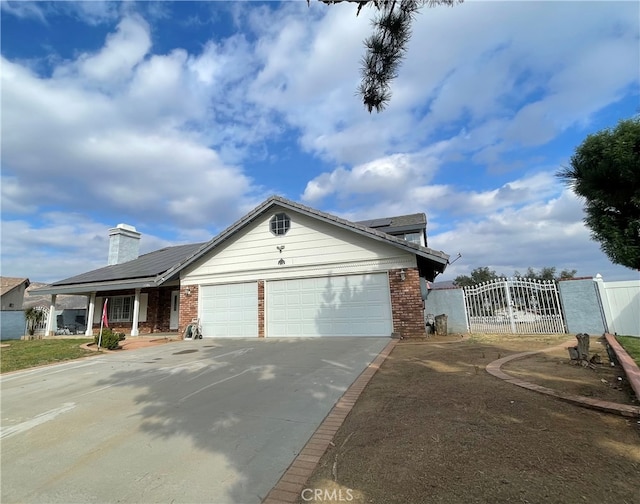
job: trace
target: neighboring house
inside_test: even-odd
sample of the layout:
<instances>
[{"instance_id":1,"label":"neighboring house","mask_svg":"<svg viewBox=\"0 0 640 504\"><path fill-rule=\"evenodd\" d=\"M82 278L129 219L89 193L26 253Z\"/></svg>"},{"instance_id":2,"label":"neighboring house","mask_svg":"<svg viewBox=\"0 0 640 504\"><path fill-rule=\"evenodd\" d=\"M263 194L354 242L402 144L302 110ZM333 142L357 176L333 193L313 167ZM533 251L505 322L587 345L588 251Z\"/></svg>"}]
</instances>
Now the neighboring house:
<instances>
[{"instance_id":1,"label":"neighboring house","mask_svg":"<svg viewBox=\"0 0 640 504\"><path fill-rule=\"evenodd\" d=\"M31 284L28 278L0 277L0 304L1 308L0 321L0 340L18 339L25 334L25 320L23 311L23 300L26 288Z\"/></svg>"},{"instance_id":2,"label":"neighboring house","mask_svg":"<svg viewBox=\"0 0 640 504\"><path fill-rule=\"evenodd\" d=\"M55 309L55 317L53 330L58 334L73 334L84 333L87 327L86 322L86 314L88 303L88 299L86 295L60 295L56 296ZM31 285L26 289L23 307L25 309L32 307L44 307L47 311L50 310L50 296L37 294L38 290L46 286L47 284L36 282L31 282Z\"/></svg>"},{"instance_id":3,"label":"neighboring house","mask_svg":"<svg viewBox=\"0 0 640 504\"><path fill-rule=\"evenodd\" d=\"M171 247L137 257L140 234L131 226L122 225L110 230L109 265L38 289L38 294L52 294L52 305L59 294L85 295L89 299L87 318L98 328L106 298L109 326L133 334L174 331L181 334L189 323L199 319L205 337L243 336L247 337L326 336L389 336L395 333L403 337L425 336L424 303L426 281L431 281L447 267L449 255L426 247L426 217L422 214L355 223L274 195L209 242Z\"/></svg>"},{"instance_id":4,"label":"neighboring house","mask_svg":"<svg viewBox=\"0 0 640 504\"><path fill-rule=\"evenodd\" d=\"M0 295L1 311L18 311L23 309L23 301L26 288L31 284L28 278L0 277Z\"/></svg>"}]
</instances>

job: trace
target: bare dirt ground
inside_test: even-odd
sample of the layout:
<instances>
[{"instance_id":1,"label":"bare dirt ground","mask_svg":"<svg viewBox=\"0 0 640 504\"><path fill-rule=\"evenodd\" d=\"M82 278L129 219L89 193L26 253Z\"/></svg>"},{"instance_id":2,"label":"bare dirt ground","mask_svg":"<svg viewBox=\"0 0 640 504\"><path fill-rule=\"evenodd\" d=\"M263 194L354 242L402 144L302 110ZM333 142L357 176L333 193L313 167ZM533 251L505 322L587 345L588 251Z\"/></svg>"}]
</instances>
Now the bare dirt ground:
<instances>
[{"instance_id":1,"label":"bare dirt ground","mask_svg":"<svg viewBox=\"0 0 640 504\"><path fill-rule=\"evenodd\" d=\"M323 491L321 497L310 500L311 492L304 493L299 502L403 503L408 504L457 503L640 503L640 424L638 420L590 410L515 386L488 374L483 368L495 359L520 352L552 347L570 339L569 335L531 336L497 335L472 337L448 336L421 342L400 342L367 387L335 438L306 487ZM610 368L605 349L592 337L591 349L602 356L604 364L596 370L569 365L566 350L510 362L502 369L515 376L559 390L627 404L633 402L629 387L619 386L618 371Z\"/></svg>"}]
</instances>

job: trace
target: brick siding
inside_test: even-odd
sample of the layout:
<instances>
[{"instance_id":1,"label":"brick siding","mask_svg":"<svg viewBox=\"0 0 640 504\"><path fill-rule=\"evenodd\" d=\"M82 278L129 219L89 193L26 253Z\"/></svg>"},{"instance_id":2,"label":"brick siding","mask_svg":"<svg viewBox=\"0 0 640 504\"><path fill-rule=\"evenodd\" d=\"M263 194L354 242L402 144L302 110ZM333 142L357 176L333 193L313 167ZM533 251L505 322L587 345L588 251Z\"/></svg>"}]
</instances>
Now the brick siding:
<instances>
[{"instance_id":1,"label":"brick siding","mask_svg":"<svg viewBox=\"0 0 640 504\"><path fill-rule=\"evenodd\" d=\"M399 334L403 338L410 338L427 337L424 320L424 305L421 294L419 273L417 268L404 268L405 280L401 280L401 270L396 269L389 271L389 280L390 286L393 327L394 332Z\"/></svg>"},{"instance_id":2,"label":"brick siding","mask_svg":"<svg viewBox=\"0 0 640 504\"><path fill-rule=\"evenodd\" d=\"M181 286L180 291L179 322L179 326L178 331L181 337L183 335L186 328L193 320L198 318L198 309L199 287L200 286L195 285L191 286ZM190 290L190 295L187 295L187 290Z\"/></svg>"}]
</instances>

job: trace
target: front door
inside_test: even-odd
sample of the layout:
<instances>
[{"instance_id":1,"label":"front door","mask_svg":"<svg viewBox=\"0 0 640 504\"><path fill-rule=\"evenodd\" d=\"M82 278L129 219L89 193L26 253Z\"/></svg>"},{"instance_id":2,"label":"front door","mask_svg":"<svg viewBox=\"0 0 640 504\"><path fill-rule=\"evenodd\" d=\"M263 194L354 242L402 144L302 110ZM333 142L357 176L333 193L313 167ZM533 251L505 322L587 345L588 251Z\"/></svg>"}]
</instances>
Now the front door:
<instances>
[{"instance_id":1,"label":"front door","mask_svg":"<svg viewBox=\"0 0 640 504\"><path fill-rule=\"evenodd\" d=\"M170 324L170 330L177 330L179 326L179 291L172 291L171 296L171 301Z\"/></svg>"}]
</instances>

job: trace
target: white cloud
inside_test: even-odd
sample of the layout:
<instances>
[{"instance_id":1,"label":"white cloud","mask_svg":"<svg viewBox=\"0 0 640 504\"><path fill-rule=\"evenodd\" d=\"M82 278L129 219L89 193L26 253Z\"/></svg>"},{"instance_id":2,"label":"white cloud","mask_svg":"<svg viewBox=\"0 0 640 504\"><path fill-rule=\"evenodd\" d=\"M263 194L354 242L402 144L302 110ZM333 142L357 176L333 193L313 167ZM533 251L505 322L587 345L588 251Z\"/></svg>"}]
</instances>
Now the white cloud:
<instances>
[{"instance_id":1,"label":"white cloud","mask_svg":"<svg viewBox=\"0 0 640 504\"><path fill-rule=\"evenodd\" d=\"M313 203L318 203L329 195L336 194L339 198L348 199L364 196L368 199L373 193L380 198L393 199L406 194L407 188L414 184L423 184L428 182L437 167L437 163L425 153L417 154L396 154L382 158L347 169L341 167L329 173L324 173L312 180L308 183L302 196L303 200Z\"/></svg>"},{"instance_id":2,"label":"white cloud","mask_svg":"<svg viewBox=\"0 0 640 504\"><path fill-rule=\"evenodd\" d=\"M34 2L28 2L12 0L0 0L0 11L5 15L12 15L21 18L28 18L35 19L46 25L46 18L45 14L38 4Z\"/></svg>"},{"instance_id":3,"label":"white cloud","mask_svg":"<svg viewBox=\"0 0 640 504\"><path fill-rule=\"evenodd\" d=\"M190 57L185 51L177 50L165 55L149 55L150 39L147 24L137 16L121 20L115 33L108 37L104 47L95 54L84 54L56 69L50 78L41 77L18 64L2 59L3 123L12 126L3 130L3 180L8 176L3 208L26 211L20 187L28 184L31 200L48 200L72 209L80 208L134 215L144 208L144 221L160 223L167 220L175 225L222 227L239 216L239 211L255 200L255 185L240 167L225 163L217 152L203 143L201 134L184 126L190 123L207 122L210 96L217 92L217 86L238 77L214 75L210 70L206 79L202 78L206 59L209 70L216 62L216 49L210 45L201 56ZM225 65L225 57L219 63Z\"/></svg>"},{"instance_id":4,"label":"white cloud","mask_svg":"<svg viewBox=\"0 0 640 504\"><path fill-rule=\"evenodd\" d=\"M118 25L115 33L108 36L104 47L96 54L90 55L84 54L75 63L81 76L100 83L111 83L120 81L129 77L133 68L143 59L151 47L151 43L148 24L138 16L124 18Z\"/></svg>"},{"instance_id":5,"label":"white cloud","mask_svg":"<svg viewBox=\"0 0 640 504\"><path fill-rule=\"evenodd\" d=\"M457 149L477 162L503 166L502 156L523 146L536 146L548 142L573 125L585 125L593 114L620 99L623 91L638 82L638 40L637 9L632 4L600 4L544 3L471 3L449 8L424 9L415 22L410 49L393 87L393 99L383 115L363 115L359 98L354 95L358 80L358 63L363 53L362 40L370 30L365 15L356 18L350 5L341 10L333 7L317 25L308 26L298 16L284 17L282 26L269 17L256 53L264 65L251 89L251 98L263 107L282 113L289 123L300 129L300 145L306 150L338 164L361 164L397 151L414 151L426 141L457 138L456 123L467 122L466 141L458 138Z\"/></svg>"},{"instance_id":6,"label":"white cloud","mask_svg":"<svg viewBox=\"0 0 640 504\"><path fill-rule=\"evenodd\" d=\"M488 266L499 274L512 275L515 270L524 271L529 267L539 270L543 267L556 267L558 272L564 269L577 269L577 276L594 276L601 272L607 280L626 279L633 278L633 272L629 269L613 265L599 249L599 245L590 239L589 233L582 221L583 216L582 203L569 190L564 190L556 197L532 202L520 208L508 207L481 218L476 217L458 221L453 228L445 232L429 234L429 246L438 250L442 249L453 255L460 251L462 258L448 268L441 280L451 280L460 274L467 274L473 269L480 266Z\"/></svg>"},{"instance_id":7,"label":"white cloud","mask_svg":"<svg viewBox=\"0 0 640 504\"><path fill-rule=\"evenodd\" d=\"M109 241L108 230L117 224L106 226L80 213L60 212L42 212L35 221L19 219L2 221L2 272L11 271L12 275L28 277L33 281L52 282L107 265ZM205 231L190 230L189 236L178 237L176 241L170 241L157 237L146 229L138 227L142 234L140 245L141 254L179 243L189 243L206 241L212 237Z\"/></svg>"}]
</instances>

